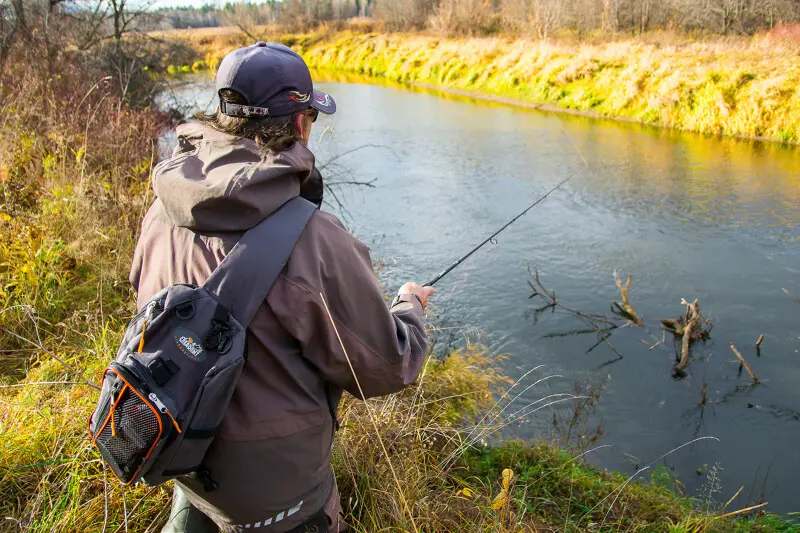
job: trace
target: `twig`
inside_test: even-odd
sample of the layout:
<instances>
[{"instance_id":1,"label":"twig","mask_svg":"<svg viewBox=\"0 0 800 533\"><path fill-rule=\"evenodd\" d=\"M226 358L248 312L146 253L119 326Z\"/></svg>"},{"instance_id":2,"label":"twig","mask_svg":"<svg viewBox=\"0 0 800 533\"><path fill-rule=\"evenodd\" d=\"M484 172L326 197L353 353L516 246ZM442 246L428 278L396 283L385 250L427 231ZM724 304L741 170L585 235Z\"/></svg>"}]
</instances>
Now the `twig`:
<instances>
[{"instance_id":1,"label":"twig","mask_svg":"<svg viewBox=\"0 0 800 533\"><path fill-rule=\"evenodd\" d=\"M71 385L81 385L85 384L81 382L63 381L43 381L41 382L30 382L20 383L8 385L4 385L0 386L0 389L13 388L23 387L31 385L54 385L58 384Z\"/></svg>"},{"instance_id":2,"label":"twig","mask_svg":"<svg viewBox=\"0 0 800 533\"><path fill-rule=\"evenodd\" d=\"M131 508L130 513L124 513L125 515L129 514L133 516L141 504L148 500L150 496L161 488L157 486L153 487L139 499L135 505ZM127 517L123 524L120 524L114 533L118 533L124 529L122 528L127 528ZM165 508L169 508L167 505ZM155 519L154 522L158 522Z\"/></svg>"},{"instance_id":3,"label":"twig","mask_svg":"<svg viewBox=\"0 0 800 533\"><path fill-rule=\"evenodd\" d=\"M558 332L552 332L541 336L540 338L544 339L549 338L558 338L581 335L593 333L597 334L600 332L596 329L576 329L574 330ZM606 332L610 331L612 328L602 328L601 331Z\"/></svg>"},{"instance_id":4,"label":"twig","mask_svg":"<svg viewBox=\"0 0 800 533\"><path fill-rule=\"evenodd\" d=\"M396 151L391 147L387 145L377 144L365 144L338 154L330 159L320 166L316 167L321 171L325 169L333 163L339 159L348 155L366 148L380 148L388 150L393 154L399 162L400 158Z\"/></svg>"},{"instance_id":5,"label":"twig","mask_svg":"<svg viewBox=\"0 0 800 533\"><path fill-rule=\"evenodd\" d=\"M105 462L102 462L103 473L104 495L104 518L103 522L102 533L105 533L108 521L108 502L109 504L108 495L108 487L106 467Z\"/></svg>"},{"instance_id":6,"label":"twig","mask_svg":"<svg viewBox=\"0 0 800 533\"><path fill-rule=\"evenodd\" d=\"M792 298L795 302L800 303L800 297L795 296L795 295L790 292L785 288L783 288L782 291Z\"/></svg>"},{"instance_id":7,"label":"twig","mask_svg":"<svg viewBox=\"0 0 800 533\"><path fill-rule=\"evenodd\" d=\"M59 362L76 376L82 383L101 391L100 387L84 378L82 374L76 369L44 347L41 343L41 339L39 338L38 327L34 319L29 313L28 316L32 319L37 336L38 344L30 340L4 328L0 327L0 329L6 333L43 351Z\"/></svg>"},{"instance_id":8,"label":"twig","mask_svg":"<svg viewBox=\"0 0 800 533\"><path fill-rule=\"evenodd\" d=\"M320 296L330 321L346 359L359 391L361 397L364 401L365 407L370 416L369 417L375 430L377 439L385 456L395 482L397 486L398 494L408 515L415 533L419 533L408 503L403 493L402 488L388 453L386 449L374 415L368 402L358 379L351 361L342 341L324 295L320 292Z\"/></svg>"},{"instance_id":9,"label":"twig","mask_svg":"<svg viewBox=\"0 0 800 533\"><path fill-rule=\"evenodd\" d=\"M683 325L680 320L676 319L663 319L660 321L665 331L668 331L679 337L683 335Z\"/></svg>"},{"instance_id":10,"label":"twig","mask_svg":"<svg viewBox=\"0 0 800 533\"><path fill-rule=\"evenodd\" d=\"M705 362L703 374L703 378L701 392L701 397L700 406L702 410L707 404L707 386L708 388L707 379L707 371L711 356L709 355ZM701 416L702 418L702 411Z\"/></svg>"},{"instance_id":11,"label":"twig","mask_svg":"<svg viewBox=\"0 0 800 533\"><path fill-rule=\"evenodd\" d=\"M632 282L632 276L628 275L624 287L618 276L616 270L613 272L615 282L620 292L622 302L613 302L617 309L616 313L639 327L644 327L644 323L641 317L632 306L629 301L628 293Z\"/></svg>"},{"instance_id":12,"label":"twig","mask_svg":"<svg viewBox=\"0 0 800 533\"><path fill-rule=\"evenodd\" d=\"M654 344L647 349L651 351L658 346L665 343L666 337L666 330L665 330L663 331L662 332L662 339Z\"/></svg>"},{"instance_id":13,"label":"twig","mask_svg":"<svg viewBox=\"0 0 800 533\"><path fill-rule=\"evenodd\" d=\"M259 41L262 40L255 36L246 29L242 24L238 23L235 25L248 37L252 40L255 41Z\"/></svg>"},{"instance_id":14,"label":"twig","mask_svg":"<svg viewBox=\"0 0 800 533\"><path fill-rule=\"evenodd\" d=\"M618 323L604 316L585 313L565 305L558 300L554 292L547 289L540 280L537 267L532 270L528 264L528 272L534 278L536 285L528 281L529 285L534 292L531 297L540 296L551 303L552 306L556 306L579 317L587 319L594 322L599 322L609 324L612 328L616 328Z\"/></svg>"},{"instance_id":15,"label":"twig","mask_svg":"<svg viewBox=\"0 0 800 533\"><path fill-rule=\"evenodd\" d=\"M126 492L124 488L124 486L122 490L123 513L123 522L125 530L126 533L128 532L128 514L126 500Z\"/></svg>"},{"instance_id":16,"label":"twig","mask_svg":"<svg viewBox=\"0 0 800 533\"><path fill-rule=\"evenodd\" d=\"M755 344L756 352L758 357L762 356L761 355L760 348L762 341L763 343L764 336L765 335L761 334Z\"/></svg>"},{"instance_id":17,"label":"twig","mask_svg":"<svg viewBox=\"0 0 800 533\"><path fill-rule=\"evenodd\" d=\"M658 461L660 461L673 453L685 447L700 441L707 440L713 440L720 442L718 438L711 436L705 436L696 438L677 447L655 459L638 472L632 476L623 484L622 488L640 472L649 468ZM611 492L593 507L586 512L580 519L581 521L589 516L599 507L603 505L606 500L620 489L616 489Z\"/></svg>"},{"instance_id":18,"label":"twig","mask_svg":"<svg viewBox=\"0 0 800 533\"><path fill-rule=\"evenodd\" d=\"M725 518L741 514L748 513L754 510L762 508L768 505L768 502L763 502L763 503L728 513L718 516L718 518Z\"/></svg>"},{"instance_id":19,"label":"twig","mask_svg":"<svg viewBox=\"0 0 800 533\"><path fill-rule=\"evenodd\" d=\"M745 369L753 380L753 384L758 384L760 381L753 371L749 364L746 361L738 350L733 343L729 343L730 348L735 355L736 355L739 360L741 364Z\"/></svg>"},{"instance_id":20,"label":"twig","mask_svg":"<svg viewBox=\"0 0 800 533\"><path fill-rule=\"evenodd\" d=\"M375 188L374 184L377 180L377 178L373 178L372 180L366 181L355 180L345 181L333 181L325 185L331 186L352 185L362 186L364 187Z\"/></svg>"}]
</instances>

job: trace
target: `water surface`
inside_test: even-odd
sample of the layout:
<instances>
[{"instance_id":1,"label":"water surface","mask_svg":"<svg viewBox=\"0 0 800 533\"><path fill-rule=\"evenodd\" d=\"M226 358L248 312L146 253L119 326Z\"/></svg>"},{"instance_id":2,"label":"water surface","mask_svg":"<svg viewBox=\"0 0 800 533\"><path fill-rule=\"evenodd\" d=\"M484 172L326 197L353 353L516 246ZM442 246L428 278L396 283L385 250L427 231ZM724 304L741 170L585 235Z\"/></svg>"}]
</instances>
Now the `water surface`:
<instances>
[{"instance_id":1,"label":"water surface","mask_svg":"<svg viewBox=\"0 0 800 533\"><path fill-rule=\"evenodd\" d=\"M721 467L722 491L714 496L723 502L745 485L732 510L766 497L773 511L800 511L800 480L800 306L782 291L783 287L800 296L800 153L777 145L708 138L631 125L524 110L395 87L329 81L320 85L336 97L339 113L316 122L312 145L320 163L359 147L375 144L339 158L338 180L376 180L374 188L338 188L345 212L332 200L332 207L371 249L373 257L385 260L384 280L392 288L407 280L426 281L586 162L588 167L437 285L436 308L441 342L457 341L479 329L495 353L506 353L506 371L516 378L537 365L547 365L526 378L523 385L550 374L561 375L529 390L519 401L519 407L549 394L572 391L575 379L606 384L591 425L602 424L604 449L586 455L590 463L631 473L697 436L718 437L689 445L653 465L666 465L692 495L703 497L708 468ZM530 298L528 267L539 269L542 281L570 306L587 312L606 313L618 295L612 272L633 275L632 301L650 329L624 328L608 339L624 359L604 365L617 357L605 344L585 353L596 341L595 335L547 336L585 326L564 312L535 313L542 302ZM672 378L674 355L671 339L650 350L662 337L658 320L682 314L681 298L697 299L714 324L711 341L696 348L685 379ZM213 104L212 82L201 80L174 87L174 95L201 109ZM508 431L524 437L550 435L553 412L548 408ZM728 342L738 346L764 383L752 389L746 374L739 376ZM708 386L708 406L699 409L704 373ZM753 342L763 333L762 357L756 357Z\"/></svg>"}]
</instances>

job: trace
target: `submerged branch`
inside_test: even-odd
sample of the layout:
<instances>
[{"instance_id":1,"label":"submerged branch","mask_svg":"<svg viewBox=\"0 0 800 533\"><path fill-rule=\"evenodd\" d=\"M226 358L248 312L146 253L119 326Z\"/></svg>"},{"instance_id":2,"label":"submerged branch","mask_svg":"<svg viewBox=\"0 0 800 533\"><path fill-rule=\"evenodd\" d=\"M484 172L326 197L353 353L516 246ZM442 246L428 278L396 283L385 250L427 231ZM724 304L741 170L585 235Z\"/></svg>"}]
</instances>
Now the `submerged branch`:
<instances>
[{"instance_id":1,"label":"submerged branch","mask_svg":"<svg viewBox=\"0 0 800 533\"><path fill-rule=\"evenodd\" d=\"M533 292L530 297L531 298L538 296L549 302L549 306L558 307L574 315L593 322L606 324L614 328L619 326L614 320L602 315L591 314L582 312L566 305L559 301L556 296L554 291L549 290L544 286L539 277L538 269L531 270L530 266L528 266L528 272L533 278L535 283L532 283L529 279L528 284L531 288Z\"/></svg>"},{"instance_id":2,"label":"submerged branch","mask_svg":"<svg viewBox=\"0 0 800 533\"><path fill-rule=\"evenodd\" d=\"M729 347L739 360L741 366L745 369L752 379L754 385L760 383L760 381L750 366L746 361L742 355L733 343L729 343Z\"/></svg>"},{"instance_id":3,"label":"submerged branch","mask_svg":"<svg viewBox=\"0 0 800 533\"><path fill-rule=\"evenodd\" d=\"M796 296L790 292L785 288L782 288L783 292L793 299L795 302L800 303L800 297Z\"/></svg>"},{"instance_id":4,"label":"submerged branch","mask_svg":"<svg viewBox=\"0 0 800 533\"><path fill-rule=\"evenodd\" d=\"M624 287L615 270L613 274L614 276L615 282L619 290L622 301L620 302L614 302L615 309L614 313L629 321L639 327L644 328L644 322L640 315L636 311L630 303L628 293L630 289L632 281L632 276L628 275Z\"/></svg>"},{"instance_id":5,"label":"submerged branch","mask_svg":"<svg viewBox=\"0 0 800 533\"><path fill-rule=\"evenodd\" d=\"M761 345L764 339L764 335L762 333L757 340L755 344L757 355L759 358L761 355Z\"/></svg>"},{"instance_id":6,"label":"submerged branch","mask_svg":"<svg viewBox=\"0 0 800 533\"><path fill-rule=\"evenodd\" d=\"M665 331L672 333L675 337L680 339L681 343L680 357L675 369L677 373L681 373L688 367L691 344L697 340L704 340L709 338L712 325L710 321L703 318L697 298L692 302L682 299L681 304L685 306L685 314L677 319L662 319L661 323Z\"/></svg>"}]
</instances>

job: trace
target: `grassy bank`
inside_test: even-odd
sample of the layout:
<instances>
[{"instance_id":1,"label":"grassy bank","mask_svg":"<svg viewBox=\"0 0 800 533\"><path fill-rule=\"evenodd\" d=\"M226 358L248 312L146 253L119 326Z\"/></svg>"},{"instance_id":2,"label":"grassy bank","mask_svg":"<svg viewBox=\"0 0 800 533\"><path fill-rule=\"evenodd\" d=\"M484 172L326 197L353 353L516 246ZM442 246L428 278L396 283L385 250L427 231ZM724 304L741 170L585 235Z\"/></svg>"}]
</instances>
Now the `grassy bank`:
<instances>
[{"instance_id":1,"label":"grassy bank","mask_svg":"<svg viewBox=\"0 0 800 533\"><path fill-rule=\"evenodd\" d=\"M534 104L547 104L559 108L713 135L721 134L791 143L800 142L800 67L795 60L800 44L767 35L745 38L696 41L673 35L654 35L642 38L601 43L559 42L547 43L501 38L453 39L414 34L328 33L286 35L277 30L263 29L257 36L290 44L302 54L311 67L349 71L409 83L420 83ZM183 39L205 57L203 64L213 68L229 49L249 43L252 39L229 28L170 32L172 36Z\"/></svg>"},{"instance_id":2,"label":"grassy bank","mask_svg":"<svg viewBox=\"0 0 800 533\"><path fill-rule=\"evenodd\" d=\"M141 217L151 199L148 176L155 159L157 137L168 127L167 118L149 106L137 107L121 96L120 87L84 73L87 59L63 48L54 55L50 73L29 60L25 49L10 57L0 83L0 421L0 532L158 532L168 513L169 487L136 487L123 491L105 469L86 437L86 422L97 398L88 382L96 381L115 350L126 321L135 312L127 273ZM366 403L347 400L342 408L343 425L334 452L334 464L349 522L355 531L498 532L540 531L647 532L795 532L798 528L775 516L730 517L722 506L678 496L668 475L647 483L594 469L564 450L542 443L509 443L494 448L480 445L504 422L491 392L510 388L492 356L479 346L470 346L441 360L430 360L418 384L400 394Z\"/></svg>"}]
</instances>

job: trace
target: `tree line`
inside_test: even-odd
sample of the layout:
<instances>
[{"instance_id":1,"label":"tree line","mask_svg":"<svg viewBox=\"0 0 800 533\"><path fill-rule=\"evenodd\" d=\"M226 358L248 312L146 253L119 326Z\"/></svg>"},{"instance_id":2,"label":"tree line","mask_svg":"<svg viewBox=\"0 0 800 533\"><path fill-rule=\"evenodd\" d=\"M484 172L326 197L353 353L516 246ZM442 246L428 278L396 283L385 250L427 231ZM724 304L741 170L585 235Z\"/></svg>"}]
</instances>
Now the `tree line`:
<instances>
[{"instance_id":1,"label":"tree line","mask_svg":"<svg viewBox=\"0 0 800 533\"><path fill-rule=\"evenodd\" d=\"M706 32L723 35L732 34L753 34L761 30L770 29L781 23L788 24L797 22L800 17L800 0L379 0L373 11L392 25L402 28L410 23L417 27L427 26L453 33L468 34L488 34L501 32L545 38L557 31L569 31L580 34L637 34L659 29Z\"/></svg>"},{"instance_id":2,"label":"tree line","mask_svg":"<svg viewBox=\"0 0 800 533\"><path fill-rule=\"evenodd\" d=\"M387 29L397 31L431 29L450 34L479 35L503 33L544 39L556 32L573 32L579 34L639 34L658 29L663 29L724 35L735 34L748 35L783 24L800 22L800 0L281 0L265 0L260 2L228 2L223 8L207 7L196 9L165 9L154 12L161 16L152 19L160 28L169 27L181 28L220 25L282 24L297 27L360 17L381 21Z\"/></svg>"},{"instance_id":3,"label":"tree line","mask_svg":"<svg viewBox=\"0 0 800 533\"><path fill-rule=\"evenodd\" d=\"M375 20L391 31L432 30L455 35L481 35L504 34L545 39L556 33L567 32L580 36L599 35L639 34L659 29L727 35L733 34L750 35L760 31L800 22L800 0L281 0L264 0L257 2L228 2L222 8L214 6L158 9L156 0L0 0L0 64L16 38L30 39L32 26L40 25L65 26L56 22L68 20L74 43L82 50L100 43L114 42L118 61L122 60L122 34L158 29L227 26L251 27L256 25L281 24L295 31L305 31L320 24L348 20L356 17Z\"/></svg>"}]
</instances>

